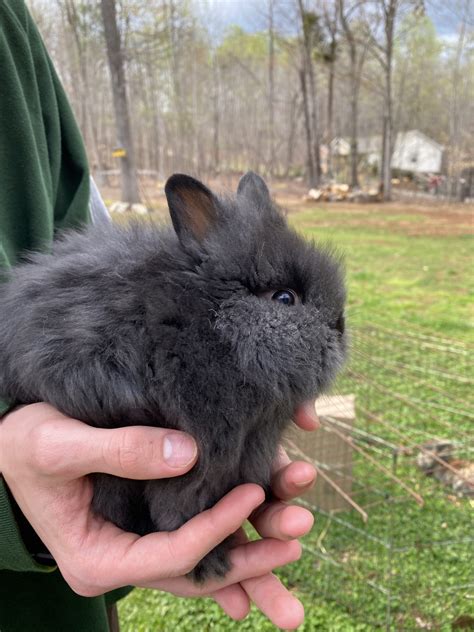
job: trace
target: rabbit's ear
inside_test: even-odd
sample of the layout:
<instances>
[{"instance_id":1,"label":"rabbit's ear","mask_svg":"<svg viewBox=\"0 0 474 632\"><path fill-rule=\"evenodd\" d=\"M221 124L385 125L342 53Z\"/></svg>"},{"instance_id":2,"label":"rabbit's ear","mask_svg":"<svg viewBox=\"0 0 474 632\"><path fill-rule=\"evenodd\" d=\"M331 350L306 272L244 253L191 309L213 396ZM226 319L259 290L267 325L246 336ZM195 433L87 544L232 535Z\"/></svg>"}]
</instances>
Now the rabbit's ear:
<instances>
[{"instance_id":1,"label":"rabbit's ear","mask_svg":"<svg viewBox=\"0 0 474 632\"><path fill-rule=\"evenodd\" d=\"M165 192L169 207L170 214L174 228L183 246L187 246L194 242L201 243L212 228L216 224L218 215L216 199L212 192L198 180L183 174L173 174L166 183Z\"/></svg>"},{"instance_id":2,"label":"rabbit's ear","mask_svg":"<svg viewBox=\"0 0 474 632\"><path fill-rule=\"evenodd\" d=\"M246 197L249 200L259 205L265 206L271 203L269 191L264 181L260 176L250 170L240 179L237 191L237 195Z\"/></svg>"}]
</instances>

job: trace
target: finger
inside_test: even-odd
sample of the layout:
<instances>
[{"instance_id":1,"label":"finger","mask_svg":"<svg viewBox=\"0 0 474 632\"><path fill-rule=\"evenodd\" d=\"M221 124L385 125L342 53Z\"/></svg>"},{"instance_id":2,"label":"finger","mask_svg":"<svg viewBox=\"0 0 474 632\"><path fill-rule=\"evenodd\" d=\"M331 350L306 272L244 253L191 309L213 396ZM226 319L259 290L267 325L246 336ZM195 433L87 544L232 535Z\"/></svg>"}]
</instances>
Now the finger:
<instances>
[{"instance_id":1,"label":"finger","mask_svg":"<svg viewBox=\"0 0 474 632\"><path fill-rule=\"evenodd\" d=\"M311 529L314 523L314 517L312 513L303 507L290 506L280 502L273 502L256 511L250 520L259 534L265 538L274 538L280 540L286 540L299 538L307 534Z\"/></svg>"},{"instance_id":2,"label":"finger","mask_svg":"<svg viewBox=\"0 0 474 632\"><path fill-rule=\"evenodd\" d=\"M289 500L298 496L306 492L314 485L316 478L316 469L309 463L302 461L295 461L278 470L272 477L271 488L274 496L282 500Z\"/></svg>"},{"instance_id":3,"label":"finger","mask_svg":"<svg viewBox=\"0 0 474 632\"><path fill-rule=\"evenodd\" d=\"M181 577L166 580L166 589L174 593L189 596L205 596L227 587L241 582L249 578L263 575L269 573L276 568L298 560L301 555L301 546L298 541L285 542L269 539L250 542L236 547L230 552L231 569L224 578L209 579L206 583L200 586L193 584L186 578ZM165 585L160 581L147 584L141 587L165 589Z\"/></svg>"},{"instance_id":4,"label":"finger","mask_svg":"<svg viewBox=\"0 0 474 632\"><path fill-rule=\"evenodd\" d=\"M258 577L269 573L275 569L295 561L299 559L301 555L301 544L295 540L286 542L272 539L263 539L245 543L235 548L230 553L231 570L225 578L226 583L239 583L251 577ZM219 587L219 580L211 580L208 585Z\"/></svg>"},{"instance_id":5,"label":"finger","mask_svg":"<svg viewBox=\"0 0 474 632\"><path fill-rule=\"evenodd\" d=\"M192 468L197 458L197 446L193 439L187 434L174 430L137 426L131 426L113 429L102 429L89 426L79 421L64 417L42 423L33 436L33 454L41 473L71 480L92 472L101 472L127 478L143 480L170 477L181 475Z\"/></svg>"},{"instance_id":6,"label":"finger","mask_svg":"<svg viewBox=\"0 0 474 632\"><path fill-rule=\"evenodd\" d=\"M264 576L248 579L242 582L242 586L249 597L255 604L270 620L273 624L279 628L286 629L294 629L303 623L304 617L304 608L300 601L293 596L283 585L275 575L268 574Z\"/></svg>"},{"instance_id":7,"label":"finger","mask_svg":"<svg viewBox=\"0 0 474 632\"><path fill-rule=\"evenodd\" d=\"M301 429L309 431L315 430L320 427L320 422L318 417L316 413L315 404L315 400L310 400L299 406L295 412L294 419L295 424L299 426Z\"/></svg>"},{"instance_id":8,"label":"finger","mask_svg":"<svg viewBox=\"0 0 474 632\"><path fill-rule=\"evenodd\" d=\"M133 584L143 586L154 583L157 577L176 577L187 573L211 550L240 527L256 507L263 502L264 492L258 485L248 484L235 488L224 497L212 508L196 516L175 531L150 534L137 539L119 556L115 555L113 567L116 585ZM215 590L223 587L215 585ZM116 557L120 557L118 564Z\"/></svg>"},{"instance_id":9,"label":"finger","mask_svg":"<svg viewBox=\"0 0 474 632\"><path fill-rule=\"evenodd\" d=\"M250 610L250 601L248 595L238 583L217 591L212 594L213 599L215 600L226 613L229 616L235 620L242 620L247 616Z\"/></svg>"}]
</instances>

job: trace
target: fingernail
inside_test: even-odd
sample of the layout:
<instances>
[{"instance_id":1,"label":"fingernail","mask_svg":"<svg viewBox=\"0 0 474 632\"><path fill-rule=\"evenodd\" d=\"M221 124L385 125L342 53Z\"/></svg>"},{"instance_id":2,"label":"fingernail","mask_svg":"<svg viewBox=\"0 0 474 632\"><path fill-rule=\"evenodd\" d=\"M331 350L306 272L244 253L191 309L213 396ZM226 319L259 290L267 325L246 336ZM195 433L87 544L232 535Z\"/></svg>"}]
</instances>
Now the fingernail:
<instances>
[{"instance_id":1,"label":"fingernail","mask_svg":"<svg viewBox=\"0 0 474 632\"><path fill-rule=\"evenodd\" d=\"M193 439L187 434L179 432L174 432L166 435L163 441L163 457L167 464L173 467L182 467L188 465L195 458L197 451L197 446Z\"/></svg>"},{"instance_id":2,"label":"fingernail","mask_svg":"<svg viewBox=\"0 0 474 632\"><path fill-rule=\"evenodd\" d=\"M306 463L305 471L306 469L306 476L303 470L300 474L302 478L300 480L294 481L295 486L302 489L303 488L310 486L315 482L317 474L313 467ZM309 470L310 469L313 471L309 472Z\"/></svg>"},{"instance_id":3,"label":"fingernail","mask_svg":"<svg viewBox=\"0 0 474 632\"><path fill-rule=\"evenodd\" d=\"M303 488L313 484L315 482L315 478L314 477L310 479L305 481L303 481L295 482L294 485L299 488Z\"/></svg>"}]
</instances>

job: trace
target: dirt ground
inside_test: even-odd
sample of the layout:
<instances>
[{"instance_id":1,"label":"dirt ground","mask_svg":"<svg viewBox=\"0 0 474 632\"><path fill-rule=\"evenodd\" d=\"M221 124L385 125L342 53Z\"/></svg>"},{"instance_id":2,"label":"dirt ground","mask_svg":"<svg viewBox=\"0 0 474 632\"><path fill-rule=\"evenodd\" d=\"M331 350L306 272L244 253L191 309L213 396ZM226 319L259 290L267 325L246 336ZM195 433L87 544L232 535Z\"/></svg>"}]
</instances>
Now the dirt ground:
<instances>
[{"instance_id":1,"label":"dirt ground","mask_svg":"<svg viewBox=\"0 0 474 632\"><path fill-rule=\"evenodd\" d=\"M326 212L329 224L337 220L354 227L359 225L367 227L371 226L393 230L412 235L422 234L434 236L472 234L474 227L474 205L470 204L421 201L412 202L404 200L396 200L386 203L321 202L305 201L306 188L297 182L275 187L274 191L277 202L290 213L300 213L315 207Z\"/></svg>"},{"instance_id":2,"label":"dirt ground","mask_svg":"<svg viewBox=\"0 0 474 632\"><path fill-rule=\"evenodd\" d=\"M474 205L447 205L430 207L426 205L411 204L395 201L388 203L365 204L345 203L322 203L317 206L327 211L328 215L337 214L339 220L343 220L348 226L354 227L358 226L383 228L411 235L454 236L473 234L474 224ZM295 206L295 212L302 212L305 207L311 208L311 203L300 203ZM288 205L289 212L292 213L292 206Z\"/></svg>"},{"instance_id":3,"label":"dirt ground","mask_svg":"<svg viewBox=\"0 0 474 632\"><path fill-rule=\"evenodd\" d=\"M352 227L361 226L387 229L412 235L454 236L474 233L474 204L450 203L441 202L396 200L389 203L379 203L324 202L304 201L308 190L303 182L275 180L268 185L278 204L290 214L302 213L315 209L328 215L325 221L328 225L342 222ZM156 212L158 216L166 217L166 201L163 190L164 182L148 179L141 179L140 188L143 203ZM209 187L218 192L236 191L239 176L230 175L205 180ZM116 181L100 187L103 196L108 206L120 199L120 190Z\"/></svg>"}]
</instances>

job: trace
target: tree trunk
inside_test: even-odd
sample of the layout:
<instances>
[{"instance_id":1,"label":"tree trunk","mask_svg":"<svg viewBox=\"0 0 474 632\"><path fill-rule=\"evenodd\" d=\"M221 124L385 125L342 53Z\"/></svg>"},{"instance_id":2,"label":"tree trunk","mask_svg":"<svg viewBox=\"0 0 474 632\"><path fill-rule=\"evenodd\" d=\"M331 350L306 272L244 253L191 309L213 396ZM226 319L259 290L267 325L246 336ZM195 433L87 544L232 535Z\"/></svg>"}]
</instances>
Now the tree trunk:
<instances>
[{"instance_id":1,"label":"tree trunk","mask_svg":"<svg viewBox=\"0 0 474 632\"><path fill-rule=\"evenodd\" d=\"M382 161L382 177L383 199L388 202L391 198L391 172L392 144L392 135L391 112L390 104L385 104L385 110L383 120L383 138Z\"/></svg>"},{"instance_id":2,"label":"tree trunk","mask_svg":"<svg viewBox=\"0 0 474 632\"><path fill-rule=\"evenodd\" d=\"M165 3L167 24L168 28L171 60L172 81L174 96L174 106L176 126L175 144L176 150L172 158L173 170L179 169L186 170L190 169L191 143L191 130L189 129L187 112L186 93L182 85L182 74L180 70L181 57L179 19L176 0L169 0L169 2Z\"/></svg>"},{"instance_id":3,"label":"tree trunk","mask_svg":"<svg viewBox=\"0 0 474 632\"><path fill-rule=\"evenodd\" d=\"M318 188L320 180L320 143L318 127L318 121L316 91L316 84L312 56L312 42L305 23L305 12L303 0L298 0L298 4L301 22L302 36L302 56L303 60L302 69L300 72L300 80L303 94L303 98L305 113L305 122L308 157L307 161L309 186Z\"/></svg>"},{"instance_id":4,"label":"tree trunk","mask_svg":"<svg viewBox=\"0 0 474 632\"><path fill-rule=\"evenodd\" d=\"M358 60L357 44L354 33L351 27L346 14L343 0L338 0L339 15L349 49L350 62L351 100L351 137L350 174L351 186L354 188L359 186L358 177L358 98L361 74L364 56Z\"/></svg>"},{"instance_id":5,"label":"tree trunk","mask_svg":"<svg viewBox=\"0 0 474 632\"><path fill-rule=\"evenodd\" d=\"M311 101L313 141L313 159L315 179L315 186L319 186L320 182L321 174L320 147L320 142L319 123L317 97L316 82L313 61L309 50L308 59L308 74L310 83L311 97Z\"/></svg>"},{"instance_id":6,"label":"tree trunk","mask_svg":"<svg viewBox=\"0 0 474 632\"><path fill-rule=\"evenodd\" d=\"M274 50L274 29L273 0L269 0L269 53L268 76L269 83L268 102L269 128L269 170L272 177L275 173L275 133L274 122L275 118L274 111L275 100L274 87L275 83L274 78L275 55Z\"/></svg>"},{"instance_id":7,"label":"tree trunk","mask_svg":"<svg viewBox=\"0 0 474 632\"><path fill-rule=\"evenodd\" d=\"M392 112L393 108L392 97L392 73L393 51L393 44L395 20L398 6L398 0L389 0L387 5L383 1L384 16L385 40L385 87L384 110L384 139L382 173L383 199L388 202L391 198L391 163L393 148L393 142L392 137L393 127Z\"/></svg>"},{"instance_id":8,"label":"tree trunk","mask_svg":"<svg viewBox=\"0 0 474 632\"><path fill-rule=\"evenodd\" d=\"M150 168L154 170L158 173L158 177L162 178L160 154L161 147L160 118L160 111L158 95L159 91L158 83L154 66L154 58L150 48L147 48L144 57L144 66L146 78L143 80L147 88L145 95L148 94L147 112L150 112L150 120L151 133L147 141Z\"/></svg>"},{"instance_id":9,"label":"tree trunk","mask_svg":"<svg viewBox=\"0 0 474 632\"><path fill-rule=\"evenodd\" d=\"M327 160L327 177L333 179L333 153L331 143L334 138L334 89L337 53L339 38L338 32L339 28L339 6L337 1L334 1L330 7L328 3L323 3L323 13L326 27L330 35L329 48L328 71L329 69L328 78L327 108L326 117L326 132Z\"/></svg>"},{"instance_id":10,"label":"tree trunk","mask_svg":"<svg viewBox=\"0 0 474 632\"><path fill-rule=\"evenodd\" d=\"M460 69L466 31L467 11L468 5L466 1L466 9L461 22L460 32L456 49L452 74L452 90L450 106L450 125L449 134L450 158L448 169L448 173L451 181L450 194L454 196L462 201L459 183L459 179L461 167L461 115L459 104L459 87L461 83ZM453 192L453 183L456 183Z\"/></svg>"},{"instance_id":11,"label":"tree trunk","mask_svg":"<svg viewBox=\"0 0 474 632\"><path fill-rule=\"evenodd\" d=\"M327 147L328 151L327 158L327 174L329 178L333 178L333 167L332 162L333 160L331 143L334 137L333 121L334 103L334 88L335 70L336 52L337 42L334 35L331 40L330 49L329 75L328 82L327 118Z\"/></svg>"},{"instance_id":12,"label":"tree trunk","mask_svg":"<svg viewBox=\"0 0 474 632\"><path fill-rule=\"evenodd\" d=\"M351 153L350 157L351 161L351 187L356 189L359 185L358 178L358 84L355 52L351 54L351 144Z\"/></svg>"},{"instance_id":13,"label":"tree trunk","mask_svg":"<svg viewBox=\"0 0 474 632\"><path fill-rule=\"evenodd\" d=\"M301 107L298 103L298 93L295 93L292 99L291 98L289 117L288 115L289 124L287 140L286 163L285 174L287 178L293 165L295 141L297 134L298 121L301 110Z\"/></svg>"},{"instance_id":14,"label":"tree trunk","mask_svg":"<svg viewBox=\"0 0 474 632\"><path fill-rule=\"evenodd\" d=\"M214 51L212 66L213 74L212 72L213 81L212 96L213 118L213 129L212 152L212 156L213 170L216 175L220 169L220 97L220 80L219 65L216 54Z\"/></svg>"},{"instance_id":15,"label":"tree trunk","mask_svg":"<svg viewBox=\"0 0 474 632\"><path fill-rule=\"evenodd\" d=\"M126 89L123 54L120 36L117 23L115 0L101 0L101 11L106 43L107 55L111 78L118 144L120 148L124 150L125 155L120 158L122 179L122 195L123 201L132 204L140 201L134 156L129 108Z\"/></svg>"},{"instance_id":16,"label":"tree trunk","mask_svg":"<svg viewBox=\"0 0 474 632\"><path fill-rule=\"evenodd\" d=\"M303 67L299 72L300 76L300 80L303 99L303 103L305 126L305 134L307 153L307 178L309 186L313 187L317 186L316 181L314 167L312 145L313 147L312 139L310 114L305 71Z\"/></svg>"}]
</instances>

